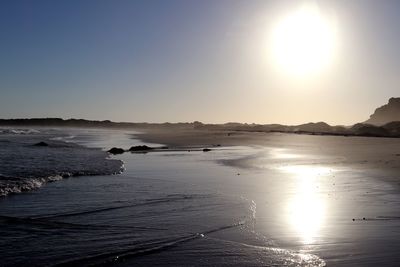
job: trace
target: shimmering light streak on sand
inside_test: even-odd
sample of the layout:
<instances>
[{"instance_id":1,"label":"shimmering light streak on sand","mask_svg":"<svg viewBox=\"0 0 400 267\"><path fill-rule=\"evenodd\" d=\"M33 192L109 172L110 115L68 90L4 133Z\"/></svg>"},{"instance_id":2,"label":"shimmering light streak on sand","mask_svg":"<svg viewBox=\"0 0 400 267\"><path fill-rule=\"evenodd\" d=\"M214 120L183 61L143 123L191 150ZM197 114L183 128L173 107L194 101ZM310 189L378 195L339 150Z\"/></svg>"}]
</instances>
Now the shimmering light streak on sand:
<instances>
[{"instance_id":1,"label":"shimmering light streak on sand","mask_svg":"<svg viewBox=\"0 0 400 267\"><path fill-rule=\"evenodd\" d=\"M304 244L309 244L313 243L324 223L326 208L326 202L322 194L319 193L319 185L321 181L317 180L331 172L331 169L325 167L303 166L295 166L287 166L280 168L283 171L294 175L296 177L293 195L288 201L287 218L290 227L298 233L301 239Z\"/></svg>"}]
</instances>

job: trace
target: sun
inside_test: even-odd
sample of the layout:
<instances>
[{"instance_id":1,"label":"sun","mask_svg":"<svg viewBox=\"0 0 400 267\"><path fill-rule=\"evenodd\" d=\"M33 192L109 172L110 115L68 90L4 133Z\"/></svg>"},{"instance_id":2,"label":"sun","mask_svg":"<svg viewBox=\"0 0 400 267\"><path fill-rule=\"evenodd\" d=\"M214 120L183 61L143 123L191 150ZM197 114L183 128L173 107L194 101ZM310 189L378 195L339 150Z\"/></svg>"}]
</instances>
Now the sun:
<instances>
[{"instance_id":1,"label":"sun","mask_svg":"<svg viewBox=\"0 0 400 267\"><path fill-rule=\"evenodd\" d=\"M272 32L272 54L275 64L280 70L297 75L309 75L321 71L332 62L334 55L336 44L336 26L335 22L330 16L324 15L316 4L309 4L302 6L293 12L285 16L277 22Z\"/></svg>"}]
</instances>

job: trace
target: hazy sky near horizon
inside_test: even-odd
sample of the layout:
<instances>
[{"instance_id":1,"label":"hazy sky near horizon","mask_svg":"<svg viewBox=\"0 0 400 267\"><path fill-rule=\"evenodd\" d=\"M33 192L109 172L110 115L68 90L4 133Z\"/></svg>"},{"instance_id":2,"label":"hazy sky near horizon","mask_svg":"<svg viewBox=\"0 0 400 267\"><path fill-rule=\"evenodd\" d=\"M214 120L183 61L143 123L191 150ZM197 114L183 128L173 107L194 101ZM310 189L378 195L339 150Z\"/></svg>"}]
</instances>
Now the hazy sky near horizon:
<instances>
[{"instance_id":1,"label":"hazy sky near horizon","mask_svg":"<svg viewBox=\"0 0 400 267\"><path fill-rule=\"evenodd\" d=\"M325 121L331 124L351 124L366 120L376 107L385 104L390 97L399 96L400 68L400 1L347 0L339 1L312 1L322 12L335 20L337 40L333 60L319 72L299 77L276 69L271 56L270 34L277 21L299 7L301 3L311 1L195 0L104 1L100 0L36 1L7 0L0 2L0 118L33 117L46 117L79 118L121 121L175 122L196 120L213 123L233 122L297 124L312 121Z\"/></svg>"}]
</instances>

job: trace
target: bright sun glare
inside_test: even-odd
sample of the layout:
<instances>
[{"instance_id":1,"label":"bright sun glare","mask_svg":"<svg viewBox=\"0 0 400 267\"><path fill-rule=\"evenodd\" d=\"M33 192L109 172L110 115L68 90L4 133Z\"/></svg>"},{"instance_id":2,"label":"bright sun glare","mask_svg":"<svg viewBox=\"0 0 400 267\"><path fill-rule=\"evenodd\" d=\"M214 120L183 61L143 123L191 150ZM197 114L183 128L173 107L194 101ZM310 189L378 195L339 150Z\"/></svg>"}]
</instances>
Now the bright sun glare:
<instances>
[{"instance_id":1,"label":"bright sun glare","mask_svg":"<svg viewBox=\"0 0 400 267\"><path fill-rule=\"evenodd\" d=\"M273 56L279 69L294 75L308 75L320 71L324 68L332 61L335 49L336 41L336 27L334 19L324 15L316 4L310 3L302 6L298 9L284 17L276 24L272 32Z\"/></svg>"}]
</instances>

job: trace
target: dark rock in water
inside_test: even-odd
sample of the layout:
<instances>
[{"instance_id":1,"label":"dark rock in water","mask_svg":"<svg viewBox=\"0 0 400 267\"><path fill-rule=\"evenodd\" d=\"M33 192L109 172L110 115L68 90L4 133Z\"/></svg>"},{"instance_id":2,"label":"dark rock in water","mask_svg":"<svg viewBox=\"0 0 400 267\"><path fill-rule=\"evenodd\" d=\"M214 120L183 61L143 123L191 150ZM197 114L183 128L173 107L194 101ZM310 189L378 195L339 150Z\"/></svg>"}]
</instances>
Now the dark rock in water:
<instances>
[{"instance_id":1,"label":"dark rock in water","mask_svg":"<svg viewBox=\"0 0 400 267\"><path fill-rule=\"evenodd\" d=\"M120 148L113 147L113 149L112 147L109 151L108 149L108 152L115 155L118 154L122 154L126 151L124 149Z\"/></svg>"},{"instance_id":2,"label":"dark rock in water","mask_svg":"<svg viewBox=\"0 0 400 267\"><path fill-rule=\"evenodd\" d=\"M203 151L204 152L208 152L212 150L208 148L204 148Z\"/></svg>"},{"instance_id":3,"label":"dark rock in water","mask_svg":"<svg viewBox=\"0 0 400 267\"><path fill-rule=\"evenodd\" d=\"M147 145L141 145L137 146L133 146L128 150L132 152L133 150L133 152L138 151L144 151L153 150L154 148L146 146Z\"/></svg>"},{"instance_id":4,"label":"dark rock in water","mask_svg":"<svg viewBox=\"0 0 400 267\"><path fill-rule=\"evenodd\" d=\"M35 144L34 145L34 146L38 146L45 147L50 146L45 142L40 142Z\"/></svg>"}]
</instances>

